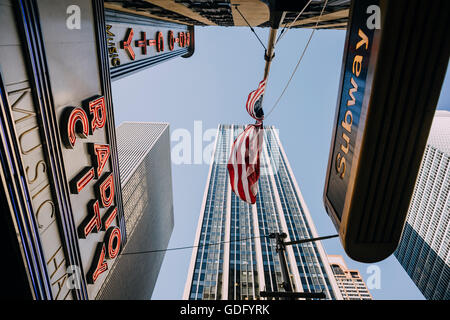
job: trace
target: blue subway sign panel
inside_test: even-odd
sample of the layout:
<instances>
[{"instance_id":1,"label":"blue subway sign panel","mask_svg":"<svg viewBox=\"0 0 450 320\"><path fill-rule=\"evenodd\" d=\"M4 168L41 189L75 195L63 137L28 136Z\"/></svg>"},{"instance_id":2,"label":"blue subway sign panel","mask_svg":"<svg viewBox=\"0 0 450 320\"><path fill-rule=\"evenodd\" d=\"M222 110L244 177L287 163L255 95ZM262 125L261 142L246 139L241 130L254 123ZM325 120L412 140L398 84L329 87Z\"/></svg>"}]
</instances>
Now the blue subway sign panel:
<instances>
[{"instance_id":1,"label":"blue subway sign panel","mask_svg":"<svg viewBox=\"0 0 450 320\"><path fill-rule=\"evenodd\" d=\"M348 187L351 183L352 174L359 149L358 141L364 129L366 112L371 93L370 82L370 68L374 61L374 49L373 42L377 24L377 1L355 1L352 10L352 18L348 29L344 52L342 73L333 134L325 190L325 202L328 210L340 221L345 206Z\"/></svg>"},{"instance_id":2,"label":"blue subway sign panel","mask_svg":"<svg viewBox=\"0 0 450 320\"><path fill-rule=\"evenodd\" d=\"M442 23L446 18L448 1L435 0L432 6L422 1L397 0L393 1L353 0L350 9L334 125L331 142L324 192L324 202L326 210L338 231L342 245L348 256L355 260L368 263L380 261L393 253L397 247L402 234L431 125L448 63L450 44L441 41L449 32L450 27Z\"/></svg>"}]
</instances>

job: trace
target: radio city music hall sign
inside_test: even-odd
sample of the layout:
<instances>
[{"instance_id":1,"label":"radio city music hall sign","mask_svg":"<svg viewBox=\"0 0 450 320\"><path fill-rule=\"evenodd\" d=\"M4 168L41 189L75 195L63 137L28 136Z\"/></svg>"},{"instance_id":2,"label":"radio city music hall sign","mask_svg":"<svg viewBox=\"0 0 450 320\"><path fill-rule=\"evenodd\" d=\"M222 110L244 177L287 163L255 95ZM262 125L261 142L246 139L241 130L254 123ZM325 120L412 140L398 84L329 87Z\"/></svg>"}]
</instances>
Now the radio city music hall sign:
<instances>
[{"instance_id":1,"label":"radio city music hall sign","mask_svg":"<svg viewBox=\"0 0 450 320\"><path fill-rule=\"evenodd\" d=\"M93 185L95 197L86 204L86 214L82 223L78 227L78 237L82 239L89 239L93 233L105 232L102 243L98 243L93 261L86 275L88 284L94 284L100 274L108 270L108 261L116 258L120 251L121 245L121 232L119 228L112 225L117 215L117 208L114 204L115 189L113 172L106 172L105 167L110 157L110 145L101 143L87 143L90 159L90 166L81 168L78 173L69 183L70 192L75 198L88 186ZM66 107L63 112L62 117L61 137L66 148L71 150L77 144L98 130L104 130L107 115L104 96L96 96L83 103L83 107Z\"/></svg>"},{"instance_id":2,"label":"radio city music hall sign","mask_svg":"<svg viewBox=\"0 0 450 320\"><path fill-rule=\"evenodd\" d=\"M111 67L121 66L122 60L126 56L133 61L143 59L161 53L174 51L176 47L181 48L189 47L191 43L191 36L189 31L176 31L172 30L156 31L149 29L145 31L137 31L133 28L129 27L125 29L121 26L116 24L106 24L106 31L108 51ZM126 55L121 54L123 51Z\"/></svg>"}]
</instances>

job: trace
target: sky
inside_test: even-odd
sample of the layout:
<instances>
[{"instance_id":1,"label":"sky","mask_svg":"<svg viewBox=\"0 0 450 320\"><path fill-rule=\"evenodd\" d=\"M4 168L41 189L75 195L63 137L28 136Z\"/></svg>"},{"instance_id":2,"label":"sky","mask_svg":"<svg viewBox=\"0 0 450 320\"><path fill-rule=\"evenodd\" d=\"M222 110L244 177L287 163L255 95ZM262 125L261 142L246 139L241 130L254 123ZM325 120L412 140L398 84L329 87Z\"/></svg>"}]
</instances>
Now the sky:
<instances>
[{"instance_id":1,"label":"sky","mask_svg":"<svg viewBox=\"0 0 450 320\"><path fill-rule=\"evenodd\" d=\"M194 159L194 146L206 147L213 141L208 137L194 136L194 122L202 126L202 132L217 128L219 123L248 124L252 122L245 109L246 98L262 79L265 62L263 58L264 50L249 28L195 27L195 54L187 59L179 57L150 68L112 83L113 98L116 126L125 121L169 122L171 133L184 129L191 134L191 164L172 164L172 174L175 224L168 248L193 245L209 166ZM335 234L335 229L325 210L322 198L336 106L345 37L345 31L335 30L317 30L299 68L288 89L275 110L265 121L265 125L275 125L279 130L280 138L302 193L320 236ZM343 255L348 267L359 271L367 283L374 265L380 268L380 287L370 290L374 299L425 299L393 255L376 264L365 264L354 261L347 257L339 240L335 238L322 242L327 253ZM264 110L270 110L283 89L309 37L311 30L292 29L285 35L276 48L264 99ZM151 299L181 299L186 281L192 249L167 252ZM438 107L450 110L450 79L447 73ZM266 44L269 29L254 28ZM173 140L170 148L178 144L181 140Z\"/></svg>"}]
</instances>

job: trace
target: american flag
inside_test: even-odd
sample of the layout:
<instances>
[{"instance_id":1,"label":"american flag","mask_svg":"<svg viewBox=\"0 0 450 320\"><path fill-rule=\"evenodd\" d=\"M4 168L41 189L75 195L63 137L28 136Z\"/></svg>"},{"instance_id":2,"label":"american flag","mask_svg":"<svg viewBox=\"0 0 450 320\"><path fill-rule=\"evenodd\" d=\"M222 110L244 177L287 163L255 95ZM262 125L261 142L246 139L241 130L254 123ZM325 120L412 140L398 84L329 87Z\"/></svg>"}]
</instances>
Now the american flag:
<instances>
[{"instance_id":1,"label":"american flag","mask_svg":"<svg viewBox=\"0 0 450 320\"><path fill-rule=\"evenodd\" d=\"M262 101L267 81L267 78L266 78L260 82L257 89L251 92L248 96L247 102L246 104L246 108L248 112L251 117L258 121L262 121L264 118L264 113L262 107Z\"/></svg>"},{"instance_id":2,"label":"american flag","mask_svg":"<svg viewBox=\"0 0 450 320\"><path fill-rule=\"evenodd\" d=\"M248 203L253 204L256 202L257 188L257 183L260 176L260 155L263 139L263 128L262 123L248 125L242 133L237 138L234 142L231 151L230 157L227 166L232 190L240 199Z\"/></svg>"}]
</instances>

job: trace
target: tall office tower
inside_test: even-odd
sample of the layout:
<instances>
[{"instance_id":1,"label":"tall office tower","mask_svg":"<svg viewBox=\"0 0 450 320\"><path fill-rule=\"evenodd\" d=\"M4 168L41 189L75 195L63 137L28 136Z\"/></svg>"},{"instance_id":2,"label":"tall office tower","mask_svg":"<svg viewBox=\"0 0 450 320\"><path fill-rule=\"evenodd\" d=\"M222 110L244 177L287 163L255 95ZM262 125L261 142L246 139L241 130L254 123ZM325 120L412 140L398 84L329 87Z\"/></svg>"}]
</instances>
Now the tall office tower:
<instances>
[{"instance_id":1,"label":"tall office tower","mask_svg":"<svg viewBox=\"0 0 450 320\"><path fill-rule=\"evenodd\" d=\"M332 269L342 295L344 300L372 300L372 297L365 283L358 270L349 270L342 256L340 255L328 255L328 260Z\"/></svg>"},{"instance_id":2,"label":"tall office tower","mask_svg":"<svg viewBox=\"0 0 450 320\"><path fill-rule=\"evenodd\" d=\"M247 22L253 27L270 27L268 3L272 0L105 0L105 7L111 9L134 13L154 18L188 25L209 26L224 26L231 27L236 26L247 27ZM305 5L310 1L304 0L298 1L277 1L285 9L286 13L282 24L292 24L291 28L314 28L326 0L311 1L305 9ZM328 0L318 28L325 29L345 29L347 24L351 0ZM296 18L301 11L303 11L300 17ZM238 5L239 11L234 6Z\"/></svg>"},{"instance_id":3,"label":"tall office tower","mask_svg":"<svg viewBox=\"0 0 450 320\"><path fill-rule=\"evenodd\" d=\"M116 129L117 135L117 143L125 222L128 239L127 243L119 256L99 294L99 299L150 299L164 258L164 252L141 254L132 254L137 252L167 248L170 237L174 226L171 169L169 123L156 123L124 122Z\"/></svg>"},{"instance_id":4,"label":"tall office tower","mask_svg":"<svg viewBox=\"0 0 450 320\"><path fill-rule=\"evenodd\" d=\"M195 241L196 246L193 251L183 298L188 299L227 299L231 300L260 299L260 291L281 291L282 275L279 258L273 240L264 236L274 232L285 232L290 240L318 237L317 232L287 159L276 130L273 126L264 128L264 142L261 155L261 176L258 183L258 194L256 204L250 205L240 200L231 190L227 169L227 163L233 141L245 128L240 125L219 125L198 224ZM312 242L286 247L286 257L291 283L295 292L325 292L327 299L342 299L341 294L327 260L326 254L320 242ZM219 245L204 245L210 243L222 243Z\"/></svg>"},{"instance_id":5,"label":"tall office tower","mask_svg":"<svg viewBox=\"0 0 450 320\"><path fill-rule=\"evenodd\" d=\"M396 257L418 288L427 299L450 300L450 158L450 111L436 111L413 194L410 204L408 215L400 243L395 253Z\"/></svg>"}]
</instances>

